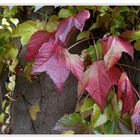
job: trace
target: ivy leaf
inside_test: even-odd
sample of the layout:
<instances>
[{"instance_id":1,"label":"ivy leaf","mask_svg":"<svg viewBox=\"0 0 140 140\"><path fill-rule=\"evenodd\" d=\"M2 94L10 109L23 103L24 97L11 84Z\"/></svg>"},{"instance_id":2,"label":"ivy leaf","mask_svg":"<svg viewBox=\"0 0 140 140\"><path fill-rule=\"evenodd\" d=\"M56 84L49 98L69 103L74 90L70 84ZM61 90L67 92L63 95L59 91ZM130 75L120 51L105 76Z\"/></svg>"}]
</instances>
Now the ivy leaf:
<instances>
[{"instance_id":1,"label":"ivy leaf","mask_svg":"<svg viewBox=\"0 0 140 140\"><path fill-rule=\"evenodd\" d=\"M114 26L116 28L124 28L126 25L124 21L124 17L119 14L117 14L113 20L111 24L113 25L111 26Z\"/></svg>"},{"instance_id":2,"label":"ivy leaf","mask_svg":"<svg viewBox=\"0 0 140 140\"><path fill-rule=\"evenodd\" d=\"M90 14L88 10L82 10L84 11L80 12L76 15L72 17L67 18L61 21L58 26L57 29L57 33L56 31L55 38L56 38L55 41L57 42L59 40L64 43L68 34L73 27L75 27L81 31L82 31L85 24L85 22L90 16Z\"/></svg>"},{"instance_id":3,"label":"ivy leaf","mask_svg":"<svg viewBox=\"0 0 140 140\"><path fill-rule=\"evenodd\" d=\"M40 108L38 104L34 104L36 105L32 105L29 110L30 115L32 120L36 121L36 117L38 112L40 112Z\"/></svg>"},{"instance_id":4,"label":"ivy leaf","mask_svg":"<svg viewBox=\"0 0 140 140\"><path fill-rule=\"evenodd\" d=\"M79 81L82 82L82 77L84 69L82 58L78 55L77 54L73 54L69 53L65 48L65 55L67 68L68 68Z\"/></svg>"},{"instance_id":5,"label":"ivy leaf","mask_svg":"<svg viewBox=\"0 0 140 140\"><path fill-rule=\"evenodd\" d=\"M134 99L133 91L132 86L126 73L125 72L123 73L122 74L118 83L118 95L117 93L118 97L118 101L122 96L122 104L123 102L122 106L123 104L122 111L122 115L126 113L127 112L131 111L134 107L135 104Z\"/></svg>"},{"instance_id":6,"label":"ivy leaf","mask_svg":"<svg viewBox=\"0 0 140 140\"><path fill-rule=\"evenodd\" d=\"M124 52L128 53L131 57L133 60L134 56L133 58L134 52L134 50L131 44L125 40L116 36L112 36L102 39L102 42L101 42L103 50L104 56L105 66L106 64L107 69L109 69L114 66L118 62L122 55L122 52Z\"/></svg>"},{"instance_id":7,"label":"ivy leaf","mask_svg":"<svg viewBox=\"0 0 140 140\"><path fill-rule=\"evenodd\" d=\"M140 51L140 40L137 40L135 44L134 43L134 48L138 51Z\"/></svg>"},{"instance_id":8,"label":"ivy leaf","mask_svg":"<svg viewBox=\"0 0 140 140\"><path fill-rule=\"evenodd\" d=\"M74 12L73 14L72 10L62 8L58 14L59 18L67 18L74 15Z\"/></svg>"},{"instance_id":9,"label":"ivy leaf","mask_svg":"<svg viewBox=\"0 0 140 140\"><path fill-rule=\"evenodd\" d=\"M132 121L135 127L137 133L140 134L140 99L136 104L132 115L131 118Z\"/></svg>"},{"instance_id":10,"label":"ivy leaf","mask_svg":"<svg viewBox=\"0 0 140 140\"><path fill-rule=\"evenodd\" d=\"M39 72L45 72L49 75L56 85L58 89L59 92L63 91L62 90L62 86L65 81L68 77L69 73L69 70L67 69L65 56L64 53L64 48L63 48L60 46L55 46L53 42L46 42L48 43L44 43L40 49L38 55L36 56L34 66L33 64L32 74Z\"/></svg>"},{"instance_id":11,"label":"ivy leaf","mask_svg":"<svg viewBox=\"0 0 140 140\"><path fill-rule=\"evenodd\" d=\"M92 119L91 117L92 121L93 128L95 128L103 124L107 121L107 117L104 113L103 115L98 105L96 104L94 104L93 108Z\"/></svg>"},{"instance_id":12,"label":"ivy leaf","mask_svg":"<svg viewBox=\"0 0 140 140\"><path fill-rule=\"evenodd\" d=\"M48 32L52 32L51 33L56 31L58 23L58 17L56 15L52 15L49 19L49 20L46 24L46 28Z\"/></svg>"},{"instance_id":13,"label":"ivy leaf","mask_svg":"<svg viewBox=\"0 0 140 140\"><path fill-rule=\"evenodd\" d=\"M68 115L66 115L59 120L58 121L56 124L55 128L52 130L55 130L61 132L65 131L72 130L76 133L83 133L87 130L89 126L87 122L84 120L82 120L81 116L79 114L75 113Z\"/></svg>"},{"instance_id":14,"label":"ivy leaf","mask_svg":"<svg viewBox=\"0 0 140 140\"><path fill-rule=\"evenodd\" d=\"M48 41L52 35L53 34L46 32L48 31L42 30L38 30L40 31L35 32L31 37L27 45L26 57L25 55L25 57L27 62L33 60L34 60L35 57L38 53L38 51L44 43Z\"/></svg>"},{"instance_id":15,"label":"ivy leaf","mask_svg":"<svg viewBox=\"0 0 140 140\"><path fill-rule=\"evenodd\" d=\"M132 41L140 39L140 30L136 30L132 31L128 31L121 33L121 35L120 36L125 39L131 42Z\"/></svg>"},{"instance_id":16,"label":"ivy leaf","mask_svg":"<svg viewBox=\"0 0 140 140\"><path fill-rule=\"evenodd\" d=\"M27 48L27 52L26 56L27 60L29 60L34 59L34 63L33 68L31 73L34 74L40 72L46 72L54 82L57 87L59 92L63 91L62 90L63 83L65 82L69 75L70 70L80 82L81 81L83 73L83 62L79 55L74 54L70 54L62 45L65 41L66 37L68 33L74 26L80 30L82 30L84 26L86 19L88 19L90 15L89 11L85 10L72 17L68 18L62 21L58 26L57 31L51 34L49 34L46 32L39 31L33 35L31 39ZM39 34L43 35L42 39L38 41L38 40L36 38L40 39L37 37L41 35ZM39 44L35 44L36 40L37 40Z\"/></svg>"},{"instance_id":17,"label":"ivy leaf","mask_svg":"<svg viewBox=\"0 0 140 140\"><path fill-rule=\"evenodd\" d=\"M98 55L99 59L102 59L103 55L102 57L102 48L101 44L99 40L98 41L97 39L96 44L94 47L94 45L90 45L88 49L88 54L89 52L91 59L92 57L92 61L96 61L97 59L95 48L96 46L96 48Z\"/></svg>"},{"instance_id":18,"label":"ivy leaf","mask_svg":"<svg viewBox=\"0 0 140 140\"><path fill-rule=\"evenodd\" d=\"M28 20L30 21L27 21L21 24L17 24L19 25L13 30L13 35L11 36L15 37L19 37L20 35L21 39L21 42L23 46L27 44L32 34L39 30L43 29L44 25L42 25L42 23L38 21L34 21Z\"/></svg>"},{"instance_id":19,"label":"ivy leaf","mask_svg":"<svg viewBox=\"0 0 140 140\"><path fill-rule=\"evenodd\" d=\"M82 83L85 90L87 90L90 95L100 107L103 112L106 102L106 98L111 87L113 85L117 83L119 79L121 74L120 70L115 67L114 67L108 71L103 60L102 60L94 62L84 73L83 78L83 83Z\"/></svg>"},{"instance_id":20,"label":"ivy leaf","mask_svg":"<svg viewBox=\"0 0 140 140\"><path fill-rule=\"evenodd\" d=\"M93 108L94 103L93 99L89 98L88 98L83 102L85 103L81 106L80 111L80 112L84 112Z\"/></svg>"},{"instance_id":21,"label":"ivy leaf","mask_svg":"<svg viewBox=\"0 0 140 140\"><path fill-rule=\"evenodd\" d=\"M114 118L112 120L108 120L104 125L104 133L109 134L132 134L132 131L128 125L122 121Z\"/></svg>"},{"instance_id":22,"label":"ivy leaf","mask_svg":"<svg viewBox=\"0 0 140 140\"><path fill-rule=\"evenodd\" d=\"M79 33L77 37L77 40L80 40L85 38L89 38L90 33L89 29L88 31L84 31Z\"/></svg>"},{"instance_id":23,"label":"ivy leaf","mask_svg":"<svg viewBox=\"0 0 140 140\"><path fill-rule=\"evenodd\" d=\"M60 91L61 93L63 84L68 77L70 71L75 75L77 79L81 81L83 72L83 64L82 60L79 55L74 54L70 54L67 50L62 47L58 45L54 45L54 43L53 41L49 41L49 42L43 44L39 51L38 55L36 56L34 66L33 64L32 74L39 72L44 72L44 71L49 75L56 85L58 89L59 93Z\"/></svg>"}]
</instances>

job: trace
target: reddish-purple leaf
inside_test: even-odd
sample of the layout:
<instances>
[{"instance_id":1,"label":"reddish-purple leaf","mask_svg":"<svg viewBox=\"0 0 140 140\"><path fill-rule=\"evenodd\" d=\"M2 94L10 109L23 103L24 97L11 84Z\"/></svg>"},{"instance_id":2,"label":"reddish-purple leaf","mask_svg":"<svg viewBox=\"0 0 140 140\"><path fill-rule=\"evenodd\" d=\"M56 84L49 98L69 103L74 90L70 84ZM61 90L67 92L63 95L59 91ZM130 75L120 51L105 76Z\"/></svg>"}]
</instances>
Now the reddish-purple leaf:
<instances>
[{"instance_id":1,"label":"reddish-purple leaf","mask_svg":"<svg viewBox=\"0 0 140 140\"><path fill-rule=\"evenodd\" d=\"M61 21L58 26L55 36L55 41L57 42L59 40L64 43L66 39L68 34L73 27L75 27L81 31L82 31L85 24L85 22L90 16L90 14L88 10L83 10L85 11L80 12L76 15L72 17L67 18Z\"/></svg>"},{"instance_id":2,"label":"reddish-purple leaf","mask_svg":"<svg viewBox=\"0 0 140 140\"><path fill-rule=\"evenodd\" d=\"M137 133L140 134L140 99L135 106L133 113L131 117L132 122L134 125Z\"/></svg>"},{"instance_id":3,"label":"reddish-purple leaf","mask_svg":"<svg viewBox=\"0 0 140 140\"><path fill-rule=\"evenodd\" d=\"M33 60L34 60L35 57L38 53L38 51L42 45L43 44L49 40L52 35L53 34L46 32L48 31L42 30L38 30L40 31L35 32L31 37L27 45L26 57L25 57L27 62Z\"/></svg>"},{"instance_id":4,"label":"reddish-purple leaf","mask_svg":"<svg viewBox=\"0 0 140 140\"><path fill-rule=\"evenodd\" d=\"M77 79L80 80L82 79L83 69L83 63L80 57L81 56L79 56L75 54L71 54L64 48L59 45L54 45L54 41L53 40L43 44L41 48L40 47L38 55L35 58L35 62L33 66L32 73L33 74L40 72L46 72L51 78L54 82L60 92L61 92L63 84L68 77L70 71L74 74Z\"/></svg>"},{"instance_id":5,"label":"reddish-purple leaf","mask_svg":"<svg viewBox=\"0 0 140 140\"><path fill-rule=\"evenodd\" d=\"M122 55L122 52L128 53L131 57L133 59L134 50L131 44L127 41L123 39L116 36L112 36L102 39L102 45L104 56L105 66L106 64L107 69L109 69L115 65L120 59Z\"/></svg>"},{"instance_id":6,"label":"reddish-purple leaf","mask_svg":"<svg viewBox=\"0 0 140 140\"><path fill-rule=\"evenodd\" d=\"M65 41L66 37L73 27L75 27L81 31L82 31L83 28L86 20L89 18L90 14L88 10L83 10L85 11L80 12L76 15L74 17L70 17L64 20L59 24L56 32L51 34L47 34L49 33L43 31L39 31L35 34L32 37L27 48L27 59L29 60L34 59L35 61L33 66L32 73L33 74L40 72L45 72L51 77L60 92L62 89L63 84L68 77L70 71L72 72L79 81L81 81L83 72L83 64L82 60L79 56L75 54L71 54L65 49L61 46ZM39 35L40 37L41 40L39 40Z\"/></svg>"},{"instance_id":7,"label":"reddish-purple leaf","mask_svg":"<svg viewBox=\"0 0 140 140\"><path fill-rule=\"evenodd\" d=\"M126 73L124 72L123 72L120 79L118 83L118 91L117 95L118 101L121 97L122 99L123 106L122 109L122 115L126 113L126 112L130 112L134 107L134 103L135 105L134 100L133 91L132 86Z\"/></svg>"},{"instance_id":8,"label":"reddish-purple leaf","mask_svg":"<svg viewBox=\"0 0 140 140\"><path fill-rule=\"evenodd\" d=\"M75 76L81 83L82 80L83 72L84 68L82 59L79 55L75 54L70 54L66 49L65 54L65 55L67 67Z\"/></svg>"},{"instance_id":9,"label":"reddish-purple leaf","mask_svg":"<svg viewBox=\"0 0 140 140\"><path fill-rule=\"evenodd\" d=\"M119 68L115 67L113 67L109 70L107 70L107 73L110 79L112 85L117 85L122 73Z\"/></svg>"},{"instance_id":10,"label":"reddish-purple leaf","mask_svg":"<svg viewBox=\"0 0 140 140\"><path fill-rule=\"evenodd\" d=\"M38 55L36 56L34 65L32 70L32 74L34 74L38 72L46 72L51 78L53 80L59 91L60 93L62 89L62 86L65 81L68 77L69 73L69 70L67 69L65 56L64 53L64 48L60 46L55 46L53 41L50 41L46 43L40 48Z\"/></svg>"},{"instance_id":11,"label":"reddish-purple leaf","mask_svg":"<svg viewBox=\"0 0 140 140\"><path fill-rule=\"evenodd\" d=\"M109 91L112 86L117 83L121 73L118 68L114 67L108 71L107 70L105 64L103 60L95 62L84 72L83 79L83 83L84 89L86 89L90 95L96 102L100 107L102 111L104 110L106 102L106 99ZM120 73L115 73L118 72ZM115 75L117 76L112 76Z\"/></svg>"}]
</instances>

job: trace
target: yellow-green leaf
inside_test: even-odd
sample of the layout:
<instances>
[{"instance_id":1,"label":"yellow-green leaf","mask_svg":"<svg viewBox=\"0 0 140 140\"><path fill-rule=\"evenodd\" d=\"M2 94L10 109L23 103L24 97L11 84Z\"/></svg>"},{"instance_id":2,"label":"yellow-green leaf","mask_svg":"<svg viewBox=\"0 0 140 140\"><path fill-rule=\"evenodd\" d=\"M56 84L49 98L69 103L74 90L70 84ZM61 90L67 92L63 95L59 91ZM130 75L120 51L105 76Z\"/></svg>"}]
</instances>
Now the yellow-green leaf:
<instances>
[{"instance_id":1,"label":"yellow-green leaf","mask_svg":"<svg viewBox=\"0 0 140 140\"><path fill-rule=\"evenodd\" d=\"M15 69L18 63L18 59L13 59L12 63L9 67L9 70L14 73L15 73Z\"/></svg>"},{"instance_id":2,"label":"yellow-green leaf","mask_svg":"<svg viewBox=\"0 0 140 140\"><path fill-rule=\"evenodd\" d=\"M89 29L88 31L84 31L79 33L77 37L77 40L80 40L84 38L89 38L90 33Z\"/></svg>"},{"instance_id":3,"label":"yellow-green leaf","mask_svg":"<svg viewBox=\"0 0 140 140\"><path fill-rule=\"evenodd\" d=\"M43 24L39 21L33 21L29 20L21 24L17 24L19 25L13 30L13 35L11 36L15 37L19 37L20 35L21 39L21 42L23 46L26 45L30 38L32 34L39 30L43 29L44 27L44 21Z\"/></svg>"},{"instance_id":4,"label":"yellow-green leaf","mask_svg":"<svg viewBox=\"0 0 140 140\"><path fill-rule=\"evenodd\" d=\"M71 10L62 8L59 13L59 15L58 13L59 18L66 18L72 16L74 15L72 14L74 14Z\"/></svg>"},{"instance_id":5,"label":"yellow-green leaf","mask_svg":"<svg viewBox=\"0 0 140 140\"><path fill-rule=\"evenodd\" d=\"M76 133L72 130L69 130L62 132L62 134L72 134Z\"/></svg>"},{"instance_id":6,"label":"yellow-green leaf","mask_svg":"<svg viewBox=\"0 0 140 140\"><path fill-rule=\"evenodd\" d=\"M58 21L58 17L56 15L52 15L54 16L51 16L49 20L46 24L46 28L48 32L53 32L57 29Z\"/></svg>"},{"instance_id":7,"label":"yellow-green leaf","mask_svg":"<svg viewBox=\"0 0 140 140\"><path fill-rule=\"evenodd\" d=\"M40 111L40 106L38 104L34 104L36 105L31 106L29 110L30 115L32 120L36 121L38 111L39 113Z\"/></svg>"},{"instance_id":8,"label":"yellow-green leaf","mask_svg":"<svg viewBox=\"0 0 140 140\"><path fill-rule=\"evenodd\" d=\"M93 108L94 103L93 99L89 98L87 98L84 102L84 103L81 107L80 111L83 112L89 110Z\"/></svg>"},{"instance_id":9,"label":"yellow-green leaf","mask_svg":"<svg viewBox=\"0 0 140 140\"><path fill-rule=\"evenodd\" d=\"M17 25L19 22L20 21L16 18L10 18L10 20L16 27Z\"/></svg>"},{"instance_id":10,"label":"yellow-green leaf","mask_svg":"<svg viewBox=\"0 0 140 140\"><path fill-rule=\"evenodd\" d=\"M140 51L140 40L137 40L135 44L134 43L134 48L138 51Z\"/></svg>"}]
</instances>

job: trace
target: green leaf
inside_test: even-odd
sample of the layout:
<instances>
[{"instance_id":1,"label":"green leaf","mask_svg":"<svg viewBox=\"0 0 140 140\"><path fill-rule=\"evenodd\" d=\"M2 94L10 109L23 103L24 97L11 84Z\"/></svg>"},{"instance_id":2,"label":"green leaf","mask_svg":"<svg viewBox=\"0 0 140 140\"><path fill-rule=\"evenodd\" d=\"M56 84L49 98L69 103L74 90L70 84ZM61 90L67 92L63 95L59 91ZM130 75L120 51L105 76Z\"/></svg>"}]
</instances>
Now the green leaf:
<instances>
[{"instance_id":1,"label":"green leaf","mask_svg":"<svg viewBox=\"0 0 140 140\"><path fill-rule=\"evenodd\" d=\"M88 31L84 31L79 33L77 37L77 40L80 40L85 38L89 38L90 33L89 29Z\"/></svg>"},{"instance_id":2,"label":"green leaf","mask_svg":"<svg viewBox=\"0 0 140 140\"><path fill-rule=\"evenodd\" d=\"M76 133L72 130L70 130L62 132L62 134L72 134Z\"/></svg>"},{"instance_id":3,"label":"green leaf","mask_svg":"<svg viewBox=\"0 0 140 140\"><path fill-rule=\"evenodd\" d=\"M84 120L82 120L81 116L77 113L72 113L74 114L66 115L59 120L58 121L56 124L55 128L53 129L61 132L65 131L72 130L76 133L83 133L87 130L89 126L87 122Z\"/></svg>"},{"instance_id":4,"label":"green leaf","mask_svg":"<svg viewBox=\"0 0 140 140\"><path fill-rule=\"evenodd\" d=\"M120 120L116 119L111 120L107 121L104 125L104 133L107 134L132 134L132 129L126 124Z\"/></svg>"},{"instance_id":5,"label":"green leaf","mask_svg":"<svg viewBox=\"0 0 140 140\"><path fill-rule=\"evenodd\" d=\"M29 113L31 117L32 120L36 121L38 111L39 113L40 111L40 107L36 102L36 104L31 106L29 109Z\"/></svg>"},{"instance_id":6,"label":"green leaf","mask_svg":"<svg viewBox=\"0 0 140 140\"><path fill-rule=\"evenodd\" d=\"M10 18L11 17L15 15L18 11L17 6L12 6L11 8L9 7L4 7L4 11L3 16L6 17Z\"/></svg>"},{"instance_id":7,"label":"green leaf","mask_svg":"<svg viewBox=\"0 0 140 140\"><path fill-rule=\"evenodd\" d=\"M33 63L31 62L29 62L29 64L28 62L24 68L24 74L27 79L31 82L32 82L31 77L31 72Z\"/></svg>"},{"instance_id":8,"label":"green leaf","mask_svg":"<svg viewBox=\"0 0 140 140\"><path fill-rule=\"evenodd\" d=\"M58 16L60 18L66 18L74 15L73 11L71 10L62 8L59 13Z\"/></svg>"},{"instance_id":9,"label":"green leaf","mask_svg":"<svg viewBox=\"0 0 140 140\"><path fill-rule=\"evenodd\" d=\"M93 109L93 111L91 119L92 123L92 127L95 128L103 124L107 121L107 116L106 115L101 113L101 111L98 105L96 104L94 104Z\"/></svg>"},{"instance_id":10,"label":"green leaf","mask_svg":"<svg viewBox=\"0 0 140 140\"><path fill-rule=\"evenodd\" d=\"M104 14L106 13L104 12L111 11L111 8L108 6L97 6L98 11Z\"/></svg>"},{"instance_id":11,"label":"green leaf","mask_svg":"<svg viewBox=\"0 0 140 140\"><path fill-rule=\"evenodd\" d=\"M48 32L53 32L57 29L58 21L58 17L55 15L54 15L50 17L48 22L46 24L46 28Z\"/></svg>"},{"instance_id":12,"label":"green leaf","mask_svg":"<svg viewBox=\"0 0 140 140\"><path fill-rule=\"evenodd\" d=\"M4 57L7 59L16 59L16 58L18 54L18 50L14 44L12 45L13 44L9 45L11 44L7 45L6 50L4 54Z\"/></svg>"},{"instance_id":13,"label":"green leaf","mask_svg":"<svg viewBox=\"0 0 140 140\"><path fill-rule=\"evenodd\" d=\"M10 18L10 20L16 27L17 25L19 22L20 21L16 18Z\"/></svg>"},{"instance_id":14,"label":"green leaf","mask_svg":"<svg viewBox=\"0 0 140 140\"><path fill-rule=\"evenodd\" d=\"M134 43L134 48L138 51L140 51L140 40L137 40L135 44Z\"/></svg>"},{"instance_id":15,"label":"green leaf","mask_svg":"<svg viewBox=\"0 0 140 140\"><path fill-rule=\"evenodd\" d=\"M107 31L109 28L110 21L111 19L111 15L107 13L103 14L105 15L97 15L96 22L94 23L93 24L89 29L90 30L92 30L96 28L102 28L102 27L106 28Z\"/></svg>"},{"instance_id":16,"label":"green leaf","mask_svg":"<svg viewBox=\"0 0 140 140\"><path fill-rule=\"evenodd\" d=\"M4 19L3 17L2 21L2 25L9 26L10 26L10 24L5 17Z\"/></svg>"},{"instance_id":17,"label":"green leaf","mask_svg":"<svg viewBox=\"0 0 140 140\"><path fill-rule=\"evenodd\" d=\"M126 25L124 21L123 15L122 17L120 14L117 14L113 20L111 24L111 26L114 26L116 28L124 28Z\"/></svg>"},{"instance_id":18,"label":"green leaf","mask_svg":"<svg viewBox=\"0 0 140 140\"><path fill-rule=\"evenodd\" d=\"M81 107L80 112L84 112L93 108L94 103L93 99L89 98L87 98L84 102L84 103Z\"/></svg>"},{"instance_id":19,"label":"green leaf","mask_svg":"<svg viewBox=\"0 0 140 140\"><path fill-rule=\"evenodd\" d=\"M1 113L0 116L0 125L3 124L5 115L3 114L5 113Z\"/></svg>"},{"instance_id":20,"label":"green leaf","mask_svg":"<svg viewBox=\"0 0 140 140\"><path fill-rule=\"evenodd\" d=\"M116 122L113 118L112 122L111 120L107 121L104 125L104 133L107 134L120 134L117 121Z\"/></svg>"},{"instance_id":21,"label":"green leaf","mask_svg":"<svg viewBox=\"0 0 140 140\"><path fill-rule=\"evenodd\" d=\"M19 37L20 35L21 39L21 42L23 46L27 44L32 34L39 30L43 29L45 25L44 25L43 21L42 23L39 21L33 21L29 20L21 24L17 24L19 25L13 30L13 35L11 36L15 37Z\"/></svg>"},{"instance_id":22,"label":"green leaf","mask_svg":"<svg viewBox=\"0 0 140 140\"><path fill-rule=\"evenodd\" d=\"M121 35L120 36L125 39L131 42L135 40L139 40L140 38L140 30L135 30L133 31L128 31L121 33Z\"/></svg>"},{"instance_id":23,"label":"green leaf","mask_svg":"<svg viewBox=\"0 0 140 140\"><path fill-rule=\"evenodd\" d=\"M126 12L130 11L128 7L126 6L117 6L115 7L117 12L117 13Z\"/></svg>"},{"instance_id":24,"label":"green leaf","mask_svg":"<svg viewBox=\"0 0 140 140\"><path fill-rule=\"evenodd\" d=\"M13 91L15 87L15 77L16 79L15 75L13 75L9 77L9 83L7 85L7 90L9 91Z\"/></svg>"},{"instance_id":25,"label":"green leaf","mask_svg":"<svg viewBox=\"0 0 140 140\"><path fill-rule=\"evenodd\" d=\"M16 73L15 70L16 67L19 61L17 60L19 59L13 59L11 65L9 67L9 71L15 73Z\"/></svg>"},{"instance_id":26,"label":"green leaf","mask_svg":"<svg viewBox=\"0 0 140 140\"><path fill-rule=\"evenodd\" d=\"M98 55L99 59L102 59L103 55L102 54L102 49L101 44L99 39L97 42L96 40L96 45L94 46L95 45L90 45L88 49L88 54L89 52L91 59L92 57L92 61L96 61L97 60L96 55L96 51L97 50ZM96 48L96 49L95 51L95 46Z\"/></svg>"}]
</instances>

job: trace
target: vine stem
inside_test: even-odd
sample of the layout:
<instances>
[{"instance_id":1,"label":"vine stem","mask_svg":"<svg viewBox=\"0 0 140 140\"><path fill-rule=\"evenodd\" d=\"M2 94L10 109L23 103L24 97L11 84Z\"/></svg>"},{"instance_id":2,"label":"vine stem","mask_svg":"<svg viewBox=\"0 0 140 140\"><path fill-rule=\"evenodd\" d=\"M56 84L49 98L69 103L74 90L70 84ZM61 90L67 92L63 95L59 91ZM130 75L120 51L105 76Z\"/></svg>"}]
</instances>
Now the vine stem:
<instances>
[{"instance_id":1,"label":"vine stem","mask_svg":"<svg viewBox=\"0 0 140 140\"><path fill-rule=\"evenodd\" d=\"M87 39L83 39L77 42L70 46L67 50L69 50L76 46L77 45L85 41L92 39L93 38L89 38Z\"/></svg>"},{"instance_id":2,"label":"vine stem","mask_svg":"<svg viewBox=\"0 0 140 140\"><path fill-rule=\"evenodd\" d=\"M70 32L68 37L66 39L65 44L66 46L70 38L76 29L77 28L73 28L71 32Z\"/></svg>"},{"instance_id":3,"label":"vine stem","mask_svg":"<svg viewBox=\"0 0 140 140\"><path fill-rule=\"evenodd\" d=\"M140 72L140 69L138 68L137 68L124 64L117 63L121 66L122 66L130 68Z\"/></svg>"},{"instance_id":4,"label":"vine stem","mask_svg":"<svg viewBox=\"0 0 140 140\"><path fill-rule=\"evenodd\" d=\"M91 33L92 38L94 46L94 47L96 54L96 59L99 60L99 57L96 44L95 41L93 34Z\"/></svg>"}]
</instances>

